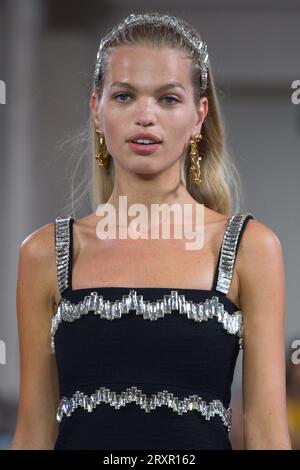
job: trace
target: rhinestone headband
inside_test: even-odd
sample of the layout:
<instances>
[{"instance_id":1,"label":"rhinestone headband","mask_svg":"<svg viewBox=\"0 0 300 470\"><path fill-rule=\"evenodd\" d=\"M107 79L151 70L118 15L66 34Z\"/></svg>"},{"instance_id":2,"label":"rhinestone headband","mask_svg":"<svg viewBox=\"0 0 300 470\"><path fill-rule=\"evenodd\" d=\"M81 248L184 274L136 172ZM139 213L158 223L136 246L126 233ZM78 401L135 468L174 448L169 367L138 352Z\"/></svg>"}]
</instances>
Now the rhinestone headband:
<instances>
[{"instance_id":1,"label":"rhinestone headband","mask_svg":"<svg viewBox=\"0 0 300 470\"><path fill-rule=\"evenodd\" d=\"M201 67L201 94L203 94L207 87L207 72L209 63L208 59L207 44L196 36L192 35L175 16L151 14L131 14L101 39L97 55L94 77L95 86L99 88L99 74L104 50L119 36L121 32L127 29L131 24L164 24L172 27L184 38L186 43L196 52L199 58L199 62Z\"/></svg>"}]
</instances>

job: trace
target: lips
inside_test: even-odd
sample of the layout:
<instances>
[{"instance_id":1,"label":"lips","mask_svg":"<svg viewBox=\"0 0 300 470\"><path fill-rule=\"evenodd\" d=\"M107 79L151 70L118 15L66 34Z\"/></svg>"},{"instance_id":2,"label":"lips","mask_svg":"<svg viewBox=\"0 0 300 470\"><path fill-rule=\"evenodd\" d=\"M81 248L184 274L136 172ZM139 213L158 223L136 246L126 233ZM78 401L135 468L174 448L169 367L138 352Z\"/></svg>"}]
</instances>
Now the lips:
<instances>
[{"instance_id":1,"label":"lips","mask_svg":"<svg viewBox=\"0 0 300 470\"><path fill-rule=\"evenodd\" d=\"M145 144L141 144L129 141L128 140L128 145L132 152L139 155L148 155L152 154L157 151L160 147L161 143Z\"/></svg>"},{"instance_id":2,"label":"lips","mask_svg":"<svg viewBox=\"0 0 300 470\"><path fill-rule=\"evenodd\" d=\"M152 141L155 143L161 143L162 141L159 137L153 134L147 133L139 133L132 136L127 140L131 142L139 139L147 139Z\"/></svg>"}]
</instances>

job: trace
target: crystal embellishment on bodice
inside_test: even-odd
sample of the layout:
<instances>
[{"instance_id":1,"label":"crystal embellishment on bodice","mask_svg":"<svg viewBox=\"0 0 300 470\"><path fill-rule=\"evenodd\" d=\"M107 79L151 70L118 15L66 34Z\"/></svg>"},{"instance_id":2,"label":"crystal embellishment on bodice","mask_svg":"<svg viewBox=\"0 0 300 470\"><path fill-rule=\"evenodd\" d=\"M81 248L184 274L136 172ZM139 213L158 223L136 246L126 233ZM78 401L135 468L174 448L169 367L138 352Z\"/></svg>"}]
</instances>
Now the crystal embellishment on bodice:
<instances>
[{"instance_id":1,"label":"crystal embellishment on bodice","mask_svg":"<svg viewBox=\"0 0 300 470\"><path fill-rule=\"evenodd\" d=\"M103 296L94 291L89 295L85 296L83 300L78 303L73 303L63 297L58 306L57 311L52 319L51 334L51 343L52 351L55 352L55 335L61 322L72 322L80 319L86 315L92 313L106 320L114 320L118 319L134 310L137 315L141 316L144 320L157 321L172 313L172 311L179 311L179 313L196 322L202 322L213 319L222 324L224 329L230 334L236 334L239 338L239 345L242 349L242 337L243 331L242 312L238 310L234 314L229 314L224 307L218 296L214 296L210 299L207 299L203 302L195 302L185 299L185 295L179 295L177 290L172 290L170 295L164 295L163 298L155 301L144 300L142 295L137 295L137 290L131 289L128 295L123 295L121 300L112 301L103 299Z\"/></svg>"}]
</instances>

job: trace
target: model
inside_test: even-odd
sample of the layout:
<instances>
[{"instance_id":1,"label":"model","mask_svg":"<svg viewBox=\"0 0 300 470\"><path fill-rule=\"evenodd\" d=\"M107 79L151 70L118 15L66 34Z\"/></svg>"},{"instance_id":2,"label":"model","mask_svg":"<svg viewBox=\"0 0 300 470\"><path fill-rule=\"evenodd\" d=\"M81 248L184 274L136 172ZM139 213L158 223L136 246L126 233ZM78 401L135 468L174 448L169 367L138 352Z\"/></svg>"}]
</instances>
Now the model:
<instances>
[{"instance_id":1,"label":"model","mask_svg":"<svg viewBox=\"0 0 300 470\"><path fill-rule=\"evenodd\" d=\"M283 255L279 239L271 229L247 212L233 213L229 179L235 180L225 153L223 127L206 44L187 22L174 16L150 13L129 15L101 39L97 57L90 104L94 145L93 166L94 212L80 219L64 213L25 239L20 248L17 299L21 365L19 416L12 449L232 449L230 441L231 413L231 384L238 354L243 351L244 440L246 449L290 449L285 400L284 321L285 312ZM131 210L137 204L143 207L143 234L149 234L147 224L152 207L157 204L189 208L194 216L202 208L203 222L193 222L188 225L203 232L204 243L197 249L186 249L184 238L124 237L102 238L103 207L114 209L119 218L110 218L113 229L120 229L133 220L133 209L123 220L122 196ZM173 227L183 227L177 213Z\"/></svg>"}]
</instances>

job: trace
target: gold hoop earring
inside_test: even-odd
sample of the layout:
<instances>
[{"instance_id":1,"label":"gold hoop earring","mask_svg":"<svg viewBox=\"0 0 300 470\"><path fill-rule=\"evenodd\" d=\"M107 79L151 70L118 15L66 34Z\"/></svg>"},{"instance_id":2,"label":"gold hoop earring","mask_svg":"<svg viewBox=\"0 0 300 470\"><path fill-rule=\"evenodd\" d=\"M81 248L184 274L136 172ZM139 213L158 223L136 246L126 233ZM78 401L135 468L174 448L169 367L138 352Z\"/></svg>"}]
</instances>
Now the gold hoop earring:
<instances>
[{"instance_id":1,"label":"gold hoop earring","mask_svg":"<svg viewBox=\"0 0 300 470\"><path fill-rule=\"evenodd\" d=\"M98 148L98 152L95 157L99 162L99 167L103 168L103 167L107 166L108 160L108 152L107 148L105 144L104 134L103 133L100 129L96 128L96 132L99 138Z\"/></svg>"},{"instance_id":2,"label":"gold hoop earring","mask_svg":"<svg viewBox=\"0 0 300 470\"><path fill-rule=\"evenodd\" d=\"M199 154L198 147L197 143L198 144L202 138L202 134L196 134L195 136L190 138L190 157L191 161L190 172L192 174L193 182L194 184L199 185L202 181L200 177L201 173L200 172L200 162L202 158Z\"/></svg>"}]
</instances>

